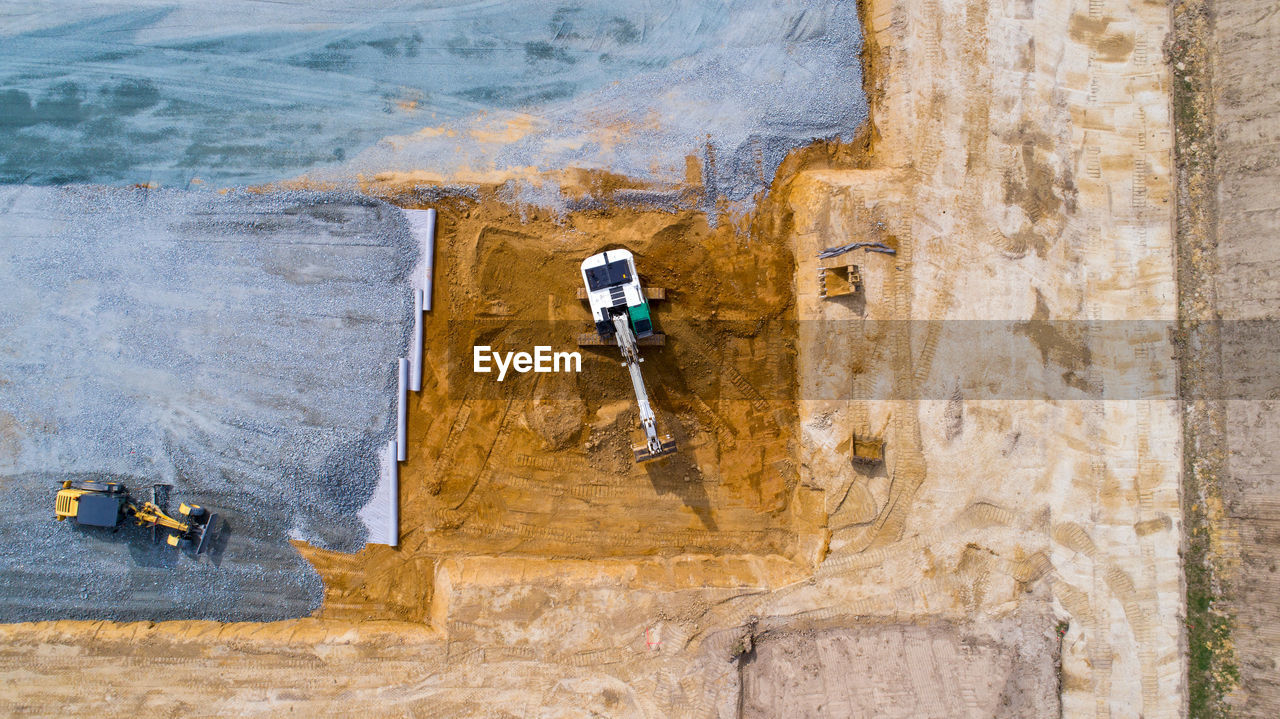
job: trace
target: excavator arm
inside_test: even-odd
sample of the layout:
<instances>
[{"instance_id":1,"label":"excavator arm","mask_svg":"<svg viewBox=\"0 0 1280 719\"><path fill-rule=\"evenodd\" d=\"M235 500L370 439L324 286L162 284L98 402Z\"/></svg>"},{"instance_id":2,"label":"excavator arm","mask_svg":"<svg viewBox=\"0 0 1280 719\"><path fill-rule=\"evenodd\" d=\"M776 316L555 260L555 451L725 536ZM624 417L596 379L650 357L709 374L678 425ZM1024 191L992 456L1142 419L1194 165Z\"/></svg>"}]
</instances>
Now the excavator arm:
<instances>
[{"instance_id":1,"label":"excavator arm","mask_svg":"<svg viewBox=\"0 0 1280 719\"><path fill-rule=\"evenodd\" d=\"M652 409L640 369L640 357L635 336L630 326L629 318L625 313L612 316L616 338L631 379L637 402L641 425L647 441L645 447L632 447L637 462L651 460L676 452L676 443L670 437L660 438L657 431L655 414Z\"/></svg>"}]
</instances>

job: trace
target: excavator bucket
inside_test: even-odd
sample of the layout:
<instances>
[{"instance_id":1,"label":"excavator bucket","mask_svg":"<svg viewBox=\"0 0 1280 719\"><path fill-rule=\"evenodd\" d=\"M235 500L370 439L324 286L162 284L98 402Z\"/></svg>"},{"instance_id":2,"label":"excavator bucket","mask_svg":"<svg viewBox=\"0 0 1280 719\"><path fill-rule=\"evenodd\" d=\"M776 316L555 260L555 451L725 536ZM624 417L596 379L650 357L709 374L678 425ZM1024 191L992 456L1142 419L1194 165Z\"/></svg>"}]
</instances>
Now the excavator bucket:
<instances>
[{"instance_id":1,"label":"excavator bucket","mask_svg":"<svg viewBox=\"0 0 1280 719\"><path fill-rule=\"evenodd\" d=\"M675 453L678 449L674 439L667 437L661 443L661 449L655 452L651 451L647 445L637 446L633 446L633 454L637 463L649 461Z\"/></svg>"}]
</instances>

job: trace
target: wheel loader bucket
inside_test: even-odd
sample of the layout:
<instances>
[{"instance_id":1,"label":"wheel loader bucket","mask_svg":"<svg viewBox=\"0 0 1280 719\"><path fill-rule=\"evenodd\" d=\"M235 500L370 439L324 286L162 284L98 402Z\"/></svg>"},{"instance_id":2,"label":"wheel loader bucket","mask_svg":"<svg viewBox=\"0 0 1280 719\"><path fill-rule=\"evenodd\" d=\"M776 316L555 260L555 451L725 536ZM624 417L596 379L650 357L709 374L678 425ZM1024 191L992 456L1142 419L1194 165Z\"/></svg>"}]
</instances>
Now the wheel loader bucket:
<instances>
[{"instance_id":1,"label":"wheel loader bucket","mask_svg":"<svg viewBox=\"0 0 1280 719\"><path fill-rule=\"evenodd\" d=\"M217 522L220 516L216 514L207 514L197 519L193 519L191 527L188 531L187 537L191 542L191 550L193 554L199 555L207 552L210 547L212 538L216 533Z\"/></svg>"}]
</instances>

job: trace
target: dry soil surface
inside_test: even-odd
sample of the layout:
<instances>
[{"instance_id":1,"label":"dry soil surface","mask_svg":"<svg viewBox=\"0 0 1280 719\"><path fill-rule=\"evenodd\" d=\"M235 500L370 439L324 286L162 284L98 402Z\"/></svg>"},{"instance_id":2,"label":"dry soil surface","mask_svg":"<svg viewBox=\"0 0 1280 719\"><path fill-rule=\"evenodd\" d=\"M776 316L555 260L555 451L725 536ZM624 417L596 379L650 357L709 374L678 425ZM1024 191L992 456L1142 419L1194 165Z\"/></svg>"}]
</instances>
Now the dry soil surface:
<instances>
[{"instance_id":1,"label":"dry soil surface","mask_svg":"<svg viewBox=\"0 0 1280 719\"><path fill-rule=\"evenodd\" d=\"M1280 80L1275 72L1280 56L1280 14L1273 3L1259 2L1212 3L1214 18L1212 73L1214 102L1212 119L1214 171L1210 179L1216 202L1216 226L1196 261L1214 291L1213 315L1222 320L1219 342L1205 346L1197 354L1217 364L1227 390L1204 398L1221 414L1226 461L1219 485L1224 521L1216 527L1228 572L1223 576L1234 626L1230 637L1241 682L1229 700L1240 717L1270 717L1280 714L1280 583L1280 456L1280 378L1276 371L1280 285L1273 270L1280 255L1280 212L1276 200L1280 177Z\"/></svg>"}]
</instances>

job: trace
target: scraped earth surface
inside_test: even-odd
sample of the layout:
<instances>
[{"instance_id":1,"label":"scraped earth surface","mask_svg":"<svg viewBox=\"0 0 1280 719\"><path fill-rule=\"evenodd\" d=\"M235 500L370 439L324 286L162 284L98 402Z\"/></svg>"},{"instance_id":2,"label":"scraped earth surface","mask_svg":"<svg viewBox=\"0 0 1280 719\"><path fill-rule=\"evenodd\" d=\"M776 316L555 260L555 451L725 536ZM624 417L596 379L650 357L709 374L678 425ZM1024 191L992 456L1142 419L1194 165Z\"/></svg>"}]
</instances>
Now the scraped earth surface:
<instances>
[{"instance_id":1,"label":"scraped earth surface","mask_svg":"<svg viewBox=\"0 0 1280 719\"><path fill-rule=\"evenodd\" d=\"M1280 15L1266 3L1245 2L1215 5L1214 37L1204 41L1212 49L1214 160L1207 190L1215 194L1213 228L1189 256L1204 279L1205 315L1222 320L1220 334L1193 353L1211 387L1201 400L1215 422L1193 426L1196 441L1223 450L1208 458L1221 468L1210 493L1214 560L1221 563L1224 607L1215 608L1231 618L1226 660L1239 674L1219 678L1230 692L1228 705L1236 717L1268 717L1280 713L1280 608L1274 600L1280 587L1280 451L1280 379L1276 372L1280 283L1274 274L1280 218L1275 200L1280 169L1280 83L1273 69L1280 52Z\"/></svg>"},{"instance_id":2,"label":"scraped earth surface","mask_svg":"<svg viewBox=\"0 0 1280 719\"><path fill-rule=\"evenodd\" d=\"M1005 717L1052 716L1060 697L1056 637L1042 631L1044 618L1017 616L991 623L975 622L959 627L943 623L866 625L855 629L821 629L757 637L740 661L742 678L740 718L763 719L779 716L874 716L893 717L972 716Z\"/></svg>"},{"instance_id":3,"label":"scraped earth surface","mask_svg":"<svg viewBox=\"0 0 1280 719\"><path fill-rule=\"evenodd\" d=\"M58 622L0 627L0 670L10 713L101 709L101 699L70 690L60 678L74 671L137 707L182 701L193 713L378 713L402 716L803 716L890 715L908 705L917 716L1177 716L1184 688L1179 493L1180 429L1174 401L1115 392L1021 400L967 396L945 358L976 349L894 320L1064 320L1102 328L1052 340L1043 354L1033 334L1021 346L1037 371L1094 386L1124 363L1156 376L1173 361L1165 334L1110 336L1107 321L1169 322L1175 313L1170 197L1169 73L1160 56L1168 9L1100 0L1091 3L876 0L863 6L872 125L859 143L816 145L790 156L753 212L739 219L670 207L650 211L615 202L603 180L554 219L510 200L502 186L460 193L373 177L365 188L406 206L441 210L436 307L427 320L427 380L411 406L410 457L402 468L402 546L343 554L301 546L325 581L325 603L312 618L266 624ZM622 373L606 350L590 351L583 374L503 389L457 368L478 324L494 346L547 340L559 349L586 325L576 298L578 260L615 243L634 249L644 281L672 293L654 312L669 345L643 350L661 422L683 443L681 454L652 469L634 467L627 456L636 434ZM866 285L861 301L822 298L816 284L819 249L862 239L882 241L896 254L856 254ZM853 435L881 435L888 447L883 465L854 465L848 456ZM832 657L865 667L878 691L859 692ZM713 193L694 160L685 190L695 198ZM122 656L140 670L126 681L113 674ZM721 334L690 329L715 314ZM938 384L961 389L942 395L918 391ZM889 683L895 665L909 674Z\"/></svg>"}]
</instances>

